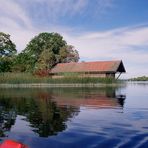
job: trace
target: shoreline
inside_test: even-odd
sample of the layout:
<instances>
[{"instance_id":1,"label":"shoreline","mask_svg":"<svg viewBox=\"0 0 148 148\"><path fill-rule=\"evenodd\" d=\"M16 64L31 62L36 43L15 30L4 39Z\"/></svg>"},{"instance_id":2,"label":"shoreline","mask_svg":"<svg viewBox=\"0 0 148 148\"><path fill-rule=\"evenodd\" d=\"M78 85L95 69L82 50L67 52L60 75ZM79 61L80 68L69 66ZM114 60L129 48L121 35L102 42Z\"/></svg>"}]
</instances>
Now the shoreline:
<instances>
[{"instance_id":1,"label":"shoreline","mask_svg":"<svg viewBox=\"0 0 148 148\"><path fill-rule=\"evenodd\" d=\"M112 83L108 84L102 83L90 83L86 84L78 83L73 84L71 83L67 84L69 83L65 84L67 83L63 84L56 84L40 83L35 83L25 84L21 83L23 84L0 84L0 88L53 88L58 87L56 88L60 87L58 88L63 87L112 87L123 86L126 84L124 83Z\"/></svg>"}]
</instances>

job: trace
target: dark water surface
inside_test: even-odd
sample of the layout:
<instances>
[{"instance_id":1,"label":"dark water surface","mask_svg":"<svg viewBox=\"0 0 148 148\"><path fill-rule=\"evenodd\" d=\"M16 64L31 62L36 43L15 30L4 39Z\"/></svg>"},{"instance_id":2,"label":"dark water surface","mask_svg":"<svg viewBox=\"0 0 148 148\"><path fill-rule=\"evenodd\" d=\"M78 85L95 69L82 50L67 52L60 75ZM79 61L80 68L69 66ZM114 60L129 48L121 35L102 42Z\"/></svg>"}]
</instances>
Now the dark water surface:
<instances>
[{"instance_id":1,"label":"dark water surface","mask_svg":"<svg viewBox=\"0 0 148 148\"><path fill-rule=\"evenodd\" d=\"M148 83L127 83L125 86L117 88L113 87L103 88L51 88L46 89L32 88L25 89L27 88L0 89L0 142L6 139L13 139L24 143L33 148L87 148L91 147L96 148L131 148L129 147L138 148L148 148Z\"/></svg>"}]
</instances>

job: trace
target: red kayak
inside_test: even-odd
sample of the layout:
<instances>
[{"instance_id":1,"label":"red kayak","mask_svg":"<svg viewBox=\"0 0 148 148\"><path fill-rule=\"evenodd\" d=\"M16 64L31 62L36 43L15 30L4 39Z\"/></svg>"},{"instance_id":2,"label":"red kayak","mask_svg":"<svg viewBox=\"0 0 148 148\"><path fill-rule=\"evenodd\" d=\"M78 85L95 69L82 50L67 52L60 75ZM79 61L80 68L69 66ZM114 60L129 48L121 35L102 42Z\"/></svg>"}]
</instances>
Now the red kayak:
<instances>
[{"instance_id":1,"label":"red kayak","mask_svg":"<svg viewBox=\"0 0 148 148\"><path fill-rule=\"evenodd\" d=\"M0 143L0 148L29 148L29 147L19 142L11 140L5 140L1 145Z\"/></svg>"}]
</instances>

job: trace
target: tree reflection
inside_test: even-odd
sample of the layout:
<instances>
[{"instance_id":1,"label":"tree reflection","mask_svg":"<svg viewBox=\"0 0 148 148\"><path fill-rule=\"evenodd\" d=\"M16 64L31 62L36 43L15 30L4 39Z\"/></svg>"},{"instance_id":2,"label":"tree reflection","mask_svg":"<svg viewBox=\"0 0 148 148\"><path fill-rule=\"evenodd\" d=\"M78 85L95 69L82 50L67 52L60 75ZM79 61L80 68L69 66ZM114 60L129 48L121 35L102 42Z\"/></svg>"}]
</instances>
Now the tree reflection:
<instances>
[{"instance_id":1,"label":"tree reflection","mask_svg":"<svg viewBox=\"0 0 148 148\"><path fill-rule=\"evenodd\" d=\"M2 99L0 102L0 137L4 137L8 135L6 134L9 130L10 131L12 125L14 125L16 116L16 112L15 111L12 107L10 102L8 101L11 99L5 98L6 99Z\"/></svg>"},{"instance_id":2,"label":"tree reflection","mask_svg":"<svg viewBox=\"0 0 148 148\"><path fill-rule=\"evenodd\" d=\"M16 118L17 115L21 115L26 116L26 120L29 121L32 127L33 131L37 133L42 137L46 137L52 135L56 135L57 133L66 129L66 124L65 124L68 119L74 116L79 112L79 108L73 107L71 106L67 108L66 106L57 106L55 102L51 101L50 96L49 94L45 99L44 97L38 98L25 98L9 97L11 98L0 97L0 137L2 137L7 136L7 132L11 130L12 125L14 125Z\"/></svg>"},{"instance_id":3,"label":"tree reflection","mask_svg":"<svg viewBox=\"0 0 148 148\"><path fill-rule=\"evenodd\" d=\"M106 106L107 107L124 107L124 100L118 99L116 96L116 88L80 88L65 88L61 89L56 88L52 89L1 89L0 98L0 137L5 137L15 123L17 115L24 115L32 128L32 130L36 133L41 137L47 137L51 135L55 135L62 131L66 129L66 122L71 118L72 118L78 114L80 110L80 106L87 105L94 105L99 108Z\"/></svg>"}]
</instances>

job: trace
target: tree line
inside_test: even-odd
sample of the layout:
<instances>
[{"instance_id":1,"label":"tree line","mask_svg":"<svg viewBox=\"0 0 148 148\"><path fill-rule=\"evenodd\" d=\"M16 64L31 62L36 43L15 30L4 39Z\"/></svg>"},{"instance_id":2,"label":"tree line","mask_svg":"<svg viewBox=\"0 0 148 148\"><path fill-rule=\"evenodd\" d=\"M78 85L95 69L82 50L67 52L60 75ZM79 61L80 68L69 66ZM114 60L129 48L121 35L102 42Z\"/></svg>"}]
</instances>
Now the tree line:
<instances>
[{"instance_id":1,"label":"tree line","mask_svg":"<svg viewBox=\"0 0 148 148\"><path fill-rule=\"evenodd\" d=\"M57 64L60 63L78 62L79 60L79 54L77 50L72 45L68 45L67 43L60 34L56 33L49 33L45 32L39 34L33 38L31 40L27 45L24 50L21 51L21 53L17 53L16 47L15 43L11 41L10 36L11 35L1 32L0 33L0 72L27 72L38 73L43 72L41 71L47 72L53 67Z\"/></svg>"},{"instance_id":2,"label":"tree line","mask_svg":"<svg viewBox=\"0 0 148 148\"><path fill-rule=\"evenodd\" d=\"M129 81L148 81L148 76L139 76L141 77L137 77L129 79Z\"/></svg>"}]
</instances>

